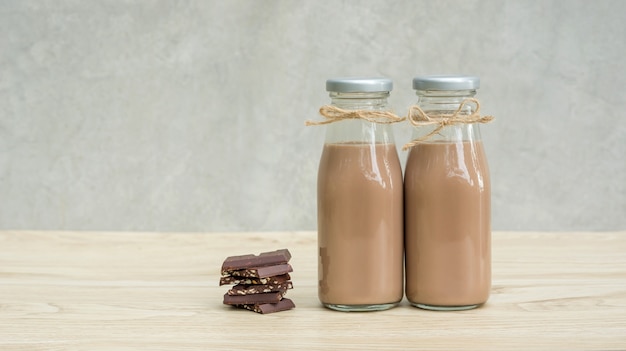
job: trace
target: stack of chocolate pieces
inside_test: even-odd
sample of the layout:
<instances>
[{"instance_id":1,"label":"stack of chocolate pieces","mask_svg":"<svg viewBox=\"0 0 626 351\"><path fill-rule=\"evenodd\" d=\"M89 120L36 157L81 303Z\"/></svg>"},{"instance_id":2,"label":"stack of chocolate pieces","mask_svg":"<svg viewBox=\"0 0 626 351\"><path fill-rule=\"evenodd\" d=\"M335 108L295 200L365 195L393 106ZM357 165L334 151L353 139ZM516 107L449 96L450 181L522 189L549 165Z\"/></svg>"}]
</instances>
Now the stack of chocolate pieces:
<instances>
[{"instance_id":1,"label":"stack of chocolate pieces","mask_svg":"<svg viewBox=\"0 0 626 351\"><path fill-rule=\"evenodd\" d=\"M224 262L221 269L220 285L233 285L224 296L222 303L264 314L288 310L295 307L293 301L284 297L288 289L292 289L293 285L289 273L293 270L289 262L291 255L287 248L275 251L262 253L257 256L252 254L228 257Z\"/></svg>"}]
</instances>

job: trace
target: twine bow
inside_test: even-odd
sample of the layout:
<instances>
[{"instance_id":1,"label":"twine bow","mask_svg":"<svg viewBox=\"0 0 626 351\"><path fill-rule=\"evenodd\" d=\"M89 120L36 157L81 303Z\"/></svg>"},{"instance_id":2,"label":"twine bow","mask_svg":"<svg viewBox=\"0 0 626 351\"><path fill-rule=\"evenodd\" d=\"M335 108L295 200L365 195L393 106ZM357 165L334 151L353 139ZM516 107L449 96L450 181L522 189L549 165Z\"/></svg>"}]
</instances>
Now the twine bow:
<instances>
[{"instance_id":1,"label":"twine bow","mask_svg":"<svg viewBox=\"0 0 626 351\"><path fill-rule=\"evenodd\" d=\"M330 105L325 105L320 108L319 113L327 119L320 121L306 121L304 125L309 126L323 125L349 119L362 119L371 122L385 124L396 123L405 120L405 118L400 117L389 111L373 110L346 110Z\"/></svg>"},{"instance_id":2,"label":"twine bow","mask_svg":"<svg viewBox=\"0 0 626 351\"><path fill-rule=\"evenodd\" d=\"M434 114L430 116L417 105L411 106L407 118L411 124L417 127L436 125L437 127L431 132L404 145L402 150L406 150L428 139L432 136L440 132L444 127L457 124L486 123L490 122L495 118L492 116L480 116L480 104L478 100L474 98L467 98L462 101L457 110L450 114ZM474 111L470 114L464 114L463 108L469 103L473 103L476 107Z\"/></svg>"}]
</instances>

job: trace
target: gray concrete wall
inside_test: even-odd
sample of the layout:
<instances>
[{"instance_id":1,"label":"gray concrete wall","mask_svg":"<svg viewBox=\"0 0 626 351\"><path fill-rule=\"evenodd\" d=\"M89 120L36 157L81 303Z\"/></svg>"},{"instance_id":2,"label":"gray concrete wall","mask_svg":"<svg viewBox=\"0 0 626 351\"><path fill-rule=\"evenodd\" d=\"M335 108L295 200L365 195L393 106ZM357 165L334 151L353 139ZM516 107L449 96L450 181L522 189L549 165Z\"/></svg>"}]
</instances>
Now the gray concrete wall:
<instances>
[{"instance_id":1,"label":"gray concrete wall","mask_svg":"<svg viewBox=\"0 0 626 351\"><path fill-rule=\"evenodd\" d=\"M323 85L328 77L355 75L385 75L396 82L391 102L400 115L416 100L410 81L416 74L467 73L482 77L481 99L484 113L497 116L495 122L481 127L493 177L493 229L501 230L626 230L626 128L625 115L626 2L622 1L159 1L29 1L7 0L0 2L0 229L39 229L205 231L316 229L316 175L324 131L321 127L304 127L304 120L317 118L317 108L329 101ZM394 126L399 144L410 139L409 125Z\"/></svg>"}]
</instances>

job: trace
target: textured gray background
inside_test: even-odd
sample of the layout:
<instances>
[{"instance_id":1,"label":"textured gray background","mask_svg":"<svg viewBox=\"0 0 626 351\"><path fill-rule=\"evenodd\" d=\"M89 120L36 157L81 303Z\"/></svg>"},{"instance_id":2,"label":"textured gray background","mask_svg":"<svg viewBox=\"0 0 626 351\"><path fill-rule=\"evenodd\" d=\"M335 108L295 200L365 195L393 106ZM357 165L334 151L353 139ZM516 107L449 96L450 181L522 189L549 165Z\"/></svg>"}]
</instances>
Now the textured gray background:
<instances>
[{"instance_id":1,"label":"textured gray background","mask_svg":"<svg viewBox=\"0 0 626 351\"><path fill-rule=\"evenodd\" d=\"M0 2L0 229L152 230L163 231L203 231L316 229L316 175L323 139L323 127L304 127L304 120L317 118L317 108L329 100L323 84L328 77L354 75L385 75L396 82L391 101L399 115L415 100L410 81L415 74L468 73L482 77L480 95L484 113L496 115L496 122L482 127L492 174L494 230L626 230L626 118L625 113L626 1L159 1L85 0L30 1L4 0ZM398 144L410 139L409 125L395 125Z\"/></svg>"}]
</instances>

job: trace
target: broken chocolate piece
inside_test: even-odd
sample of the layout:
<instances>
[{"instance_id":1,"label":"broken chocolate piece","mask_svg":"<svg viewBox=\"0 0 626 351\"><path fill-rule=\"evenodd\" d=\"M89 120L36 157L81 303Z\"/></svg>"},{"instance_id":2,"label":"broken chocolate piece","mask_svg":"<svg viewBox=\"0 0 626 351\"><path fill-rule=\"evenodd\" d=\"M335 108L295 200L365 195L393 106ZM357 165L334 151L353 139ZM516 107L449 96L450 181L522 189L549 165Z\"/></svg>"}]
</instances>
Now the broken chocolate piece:
<instances>
[{"instance_id":1,"label":"broken chocolate piece","mask_svg":"<svg viewBox=\"0 0 626 351\"><path fill-rule=\"evenodd\" d=\"M228 273L232 276L241 277L250 277L263 278L275 276L285 274L293 271L291 265L287 264L281 264L277 265L258 267L254 267L238 270L229 271Z\"/></svg>"},{"instance_id":2,"label":"broken chocolate piece","mask_svg":"<svg viewBox=\"0 0 626 351\"><path fill-rule=\"evenodd\" d=\"M251 267L257 267L281 264L287 263L290 259L291 255L287 248L275 251L262 253L257 256L251 254L247 255L233 256L228 257L223 263L221 270L222 274L225 275L230 271L243 269Z\"/></svg>"},{"instance_id":3,"label":"broken chocolate piece","mask_svg":"<svg viewBox=\"0 0 626 351\"><path fill-rule=\"evenodd\" d=\"M232 295L224 294L223 304L234 305L251 304L255 304L278 303L282 298L285 292L271 292L269 293L265 293L245 295Z\"/></svg>"},{"instance_id":4,"label":"broken chocolate piece","mask_svg":"<svg viewBox=\"0 0 626 351\"><path fill-rule=\"evenodd\" d=\"M220 278L220 283L219 285L242 284L250 285L255 284L277 284L284 283L290 280L291 278L289 274L282 274L284 275L272 276L274 277L258 278L237 277L231 276L224 276Z\"/></svg>"},{"instance_id":5,"label":"broken chocolate piece","mask_svg":"<svg viewBox=\"0 0 626 351\"><path fill-rule=\"evenodd\" d=\"M277 312L292 309L295 305L292 300L283 298L287 290L294 288L288 273L294 271L288 262L292 256L286 248L257 255L252 254L228 257L223 263L221 270L220 285L234 284L223 297L224 304L253 311L262 314Z\"/></svg>"},{"instance_id":6,"label":"broken chocolate piece","mask_svg":"<svg viewBox=\"0 0 626 351\"><path fill-rule=\"evenodd\" d=\"M258 313L265 314L283 311L295 308L293 301L287 298L284 298L277 303L259 304L251 304L237 305L236 307L247 309Z\"/></svg>"},{"instance_id":7,"label":"broken chocolate piece","mask_svg":"<svg viewBox=\"0 0 626 351\"><path fill-rule=\"evenodd\" d=\"M263 293L272 292L284 292L288 289L292 289L293 287L291 280L286 282L275 284L265 284L253 285L239 284L234 286L226 292L229 295L242 295Z\"/></svg>"}]
</instances>

